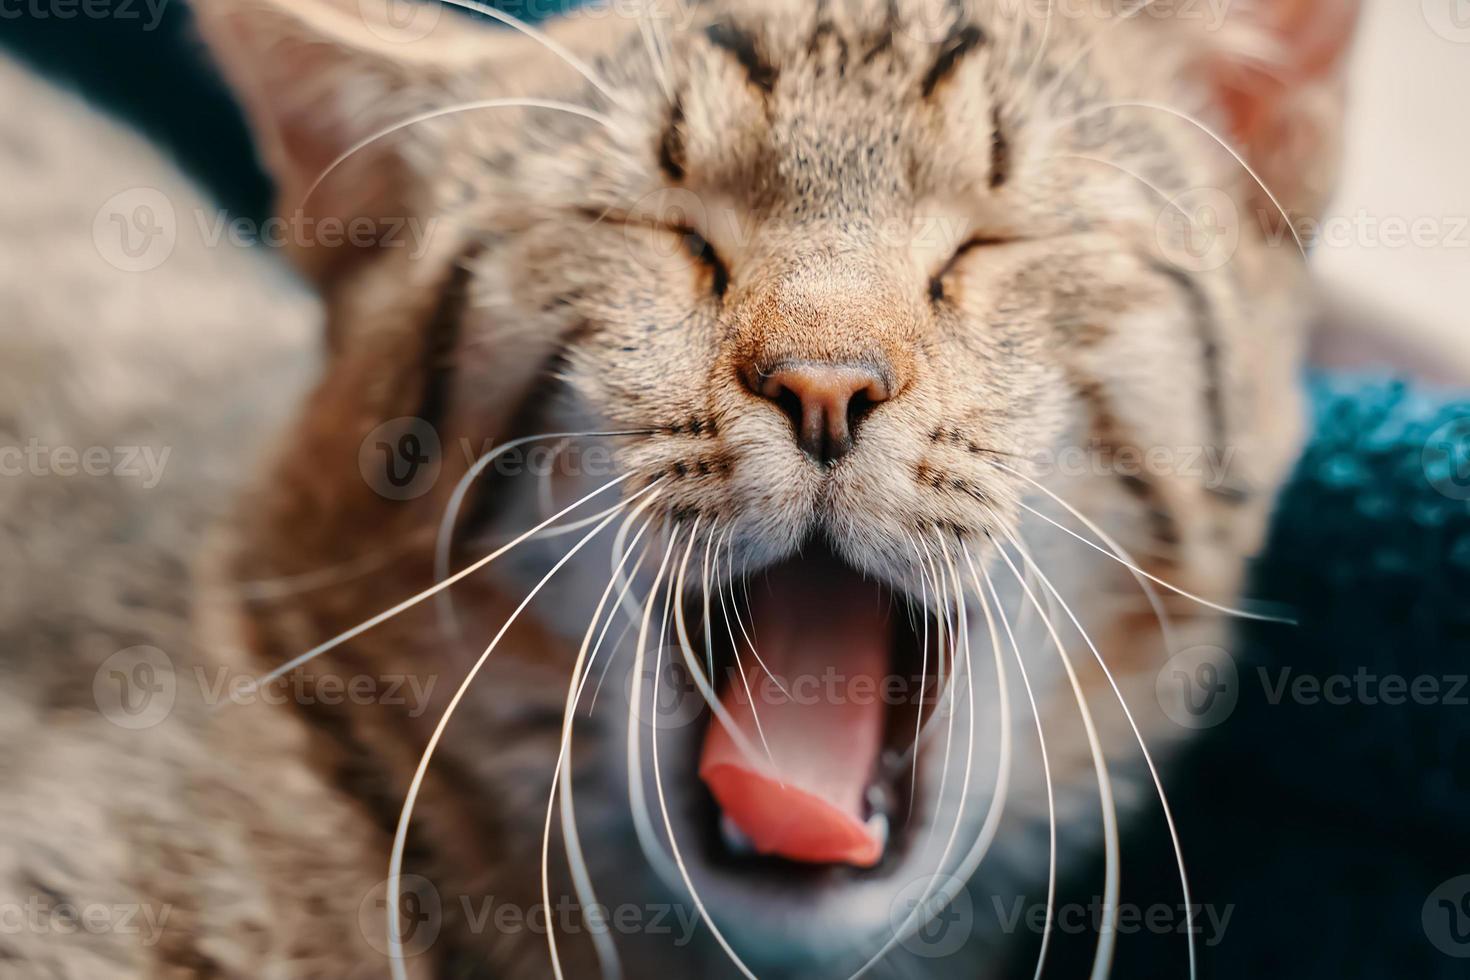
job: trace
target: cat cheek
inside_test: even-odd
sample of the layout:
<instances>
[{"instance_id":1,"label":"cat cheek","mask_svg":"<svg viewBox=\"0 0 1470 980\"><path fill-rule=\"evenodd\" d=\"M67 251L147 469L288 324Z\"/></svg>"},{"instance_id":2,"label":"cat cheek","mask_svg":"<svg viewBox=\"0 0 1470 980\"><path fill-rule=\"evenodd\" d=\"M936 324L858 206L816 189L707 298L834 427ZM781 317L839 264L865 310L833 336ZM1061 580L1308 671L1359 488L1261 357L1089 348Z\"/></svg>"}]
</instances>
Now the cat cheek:
<instances>
[{"instance_id":1,"label":"cat cheek","mask_svg":"<svg viewBox=\"0 0 1470 980\"><path fill-rule=\"evenodd\" d=\"M686 308L711 291L712 269L703 254L692 249L686 235L662 229L629 226L622 230L620 240L605 268L618 271L617 280L638 283L640 289L659 297L661 301L673 303Z\"/></svg>"}]
</instances>

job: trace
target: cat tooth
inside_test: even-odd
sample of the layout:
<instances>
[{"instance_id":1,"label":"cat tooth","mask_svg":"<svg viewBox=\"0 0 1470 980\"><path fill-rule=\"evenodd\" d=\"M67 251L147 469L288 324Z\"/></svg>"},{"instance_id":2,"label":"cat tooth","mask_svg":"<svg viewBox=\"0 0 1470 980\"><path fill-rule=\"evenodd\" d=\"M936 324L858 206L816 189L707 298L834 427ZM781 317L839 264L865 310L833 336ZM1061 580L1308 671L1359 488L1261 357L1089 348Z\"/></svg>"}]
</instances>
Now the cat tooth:
<instances>
[{"instance_id":1,"label":"cat tooth","mask_svg":"<svg viewBox=\"0 0 1470 980\"><path fill-rule=\"evenodd\" d=\"M747 856L755 854L755 849L752 842L734 823L727 814L722 814L719 825L720 833L725 846L734 856Z\"/></svg>"},{"instance_id":2,"label":"cat tooth","mask_svg":"<svg viewBox=\"0 0 1470 980\"><path fill-rule=\"evenodd\" d=\"M889 794L884 786L878 782L874 782L867 788L865 796L868 812L873 815L885 815L889 812L890 806Z\"/></svg>"},{"instance_id":3,"label":"cat tooth","mask_svg":"<svg viewBox=\"0 0 1470 980\"><path fill-rule=\"evenodd\" d=\"M870 815L864 823L868 831L879 843L881 849L886 849L890 831L889 811L891 802L889 794L884 786L876 783L870 785L866 793L866 801Z\"/></svg>"},{"instance_id":4,"label":"cat tooth","mask_svg":"<svg viewBox=\"0 0 1470 980\"><path fill-rule=\"evenodd\" d=\"M881 850L885 849L888 842L890 823L886 814L881 812L874 812L865 823L868 831L878 842Z\"/></svg>"}]
</instances>

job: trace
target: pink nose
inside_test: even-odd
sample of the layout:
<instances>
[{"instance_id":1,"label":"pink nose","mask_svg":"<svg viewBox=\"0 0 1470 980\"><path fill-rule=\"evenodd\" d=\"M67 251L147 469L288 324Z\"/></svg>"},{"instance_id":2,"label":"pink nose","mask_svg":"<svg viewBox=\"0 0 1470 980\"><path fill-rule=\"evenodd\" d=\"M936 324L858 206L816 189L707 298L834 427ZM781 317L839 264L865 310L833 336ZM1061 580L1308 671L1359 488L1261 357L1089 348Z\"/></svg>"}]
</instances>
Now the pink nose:
<instances>
[{"instance_id":1,"label":"pink nose","mask_svg":"<svg viewBox=\"0 0 1470 980\"><path fill-rule=\"evenodd\" d=\"M877 370L863 364L793 361L778 365L769 372L751 371L746 379L754 392L775 403L792 420L798 445L811 458L824 465L832 464L852 449L857 426L875 406L891 397L889 384Z\"/></svg>"}]
</instances>

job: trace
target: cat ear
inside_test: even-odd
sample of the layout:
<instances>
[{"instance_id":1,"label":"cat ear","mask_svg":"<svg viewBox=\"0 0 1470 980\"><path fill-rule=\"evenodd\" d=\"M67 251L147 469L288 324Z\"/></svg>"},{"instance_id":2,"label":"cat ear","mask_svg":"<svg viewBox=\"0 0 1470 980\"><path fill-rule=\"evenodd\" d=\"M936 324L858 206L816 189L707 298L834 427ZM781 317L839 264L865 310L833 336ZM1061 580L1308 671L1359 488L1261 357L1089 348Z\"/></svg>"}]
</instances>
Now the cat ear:
<instances>
[{"instance_id":1,"label":"cat ear","mask_svg":"<svg viewBox=\"0 0 1470 980\"><path fill-rule=\"evenodd\" d=\"M1361 0L1251 0L1231 6L1200 67L1217 99L1235 144L1294 219L1320 217L1337 179L1344 100L1345 64L1359 16Z\"/></svg>"},{"instance_id":2,"label":"cat ear","mask_svg":"<svg viewBox=\"0 0 1470 980\"><path fill-rule=\"evenodd\" d=\"M503 33L479 26L437 4L404 3L393 0L196 0L195 9L200 31L245 110L263 161L277 185L277 212L286 219L301 218L296 228L328 227L323 222L414 216L426 206L421 175L436 157L436 139L445 129L428 123L375 139L375 135L397 123L454 103L453 84L502 54ZM307 272L319 276L343 257L339 238L319 240L304 232L292 236L292 252Z\"/></svg>"}]
</instances>

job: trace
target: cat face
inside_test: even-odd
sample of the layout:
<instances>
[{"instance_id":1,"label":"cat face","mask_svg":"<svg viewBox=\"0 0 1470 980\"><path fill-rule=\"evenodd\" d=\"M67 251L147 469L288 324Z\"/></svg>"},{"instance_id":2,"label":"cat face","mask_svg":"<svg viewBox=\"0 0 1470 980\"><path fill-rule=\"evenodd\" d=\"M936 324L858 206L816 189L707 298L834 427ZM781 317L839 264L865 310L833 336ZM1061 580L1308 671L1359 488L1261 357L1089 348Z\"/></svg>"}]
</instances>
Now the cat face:
<instances>
[{"instance_id":1,"label":"cat face","mask_svg":"<svg viewBox=\"0 0 1470 980\"><path fill-rule=\"evenodd\" d=\"M387 500L363 485L359 451L367 431L401 415L428 422L442 446L487 445L544 431L608 431L609 467L552 479L552 498L569 501L613 478L647 550L633 538L641 633L707 659L717 718L687 732L658 797L717 921L785 964L879 949L901 894L928 875L958 876L999 795L997 740L974 732L1007 681L970 668L996 638L979 569L996 568L1037 488L1109 513L1114 534L1175 583L1222 598L1234 589L1295 443L1293 370L1304 269L1281 212L1317 208L1330 166L1326 136L1284 150L1268 137L1285 125L1330 130L1331 75L1315 52L1341 47L1345 5L1266 5L1265 15L1208 32L1180 17L1078 15L1046 4L712 1L672 16L569 18L546 43L451 22L409 44L323 4L295 13L268 3L206 6L205 26L252 109L287 204L314 213L433 216L441 230L425 255L302 248L300 259L327 294L334 363L282 460L248 560L278 572L351 555L365 525L405 542L437 529L472 461L445 448L439 483L415 500ZM717 724L750 742L766 734L732 689L761 673L739 657L762 650L791 676L829 666L874 680L920 672L914 711L851 709L844 694L798 716L746 693L807 757L775 773L718 745ZM621 727L590 725L579 748L614 773L578 797L591 835L656 842L620 816L619 787L645 783L641 749L626 750ZM473 481L454 565L474 559L488 531L527 527L528 480ZM410 615L391 641L356 652L463 670L468 660ZM403 561L389 582L305 618L327 632L372 614L379 596L423 587L424 562ZM1171 452L1173 461L1142 472L1036 466L1062 447ZM449 808L552 768L560 712L534 762L445 795ZM570 589L540 618L575 637L595 615L598 586ZM915 751L913 737L943 706L971 752ZM1112 618L1144 675L1163 660L1154 625ZM1232 452L1229 478L1206 482L1177 461L1207 449ZM1253 40L1287 57L1268 85L1240 54ZM514 697L560 705L566 683L518 679ZM535 841L542 808L496 815L496 824ZM506 574L501 587L523 592L550 565L551 552ZM813 797L805 838L767 811L807 805ZM481 691L468 708L492 732L496 695ZM1044 694L1066 695L1056 667L1037 669ZM674 645L672 622L688 613L696 640ZM619 674L636 673L643 654L618 646ZM969 701L939 683L944 671L968 681ZM405 738L380 718L370 743ZM1253 147L1251 171L1222 139ZM1119 571L1080 574L1085 592ZM836 774L812 790L798 770ZM466 621L496 621L470 600ZM781 859L742 864L750 847Z\"/></svg>"},{"instance_id":2,"label":"cat face","mask_svg":"<svg viewBox=\"0 0 1470 980\"><path fill-rule=\"evenodd\" d=\"M527 389L551 365L589 417L610 428L651 430L620 447L634 486L663 482L658 512L734 522L736 552L757 564L776 560L819 533L856 567L881 575L912 562L905 534L939 528L974 541L1010 510L1018 486L987 459L1045 448L1079 415L1078 398L1144 407L1108 437L1152 445L1222 445L1240 437L1226 417L1238 346L1253 343L1265 361L1289 365L1289 340L1229 336L1246 318L1291 319L1288 294L1300 271L1286 249L1263 250L1248 174L1189 124L1137 105L1179 70L1173 64L1140 77L1131 69L1148 38L1128 25L1064 17L1040 22L986 5L954 15L921 6L843 5L820 12L777 4L700 9L696 20L651 48L628 26L598 64L620 100L593 118L534 111L503 124L470 110L424 142L438 150L434 206L458 223L474 295L458 333L467 352L454 383L487 426L479 390ZM536 76L508 88L564 95L567 79ZM1238 479L1269 487L1272 460ZM502 92L456 80L468 99ZM1134 383L1129 376L1174 377L1174 384Z\"/></svg>"}]
</instances>

